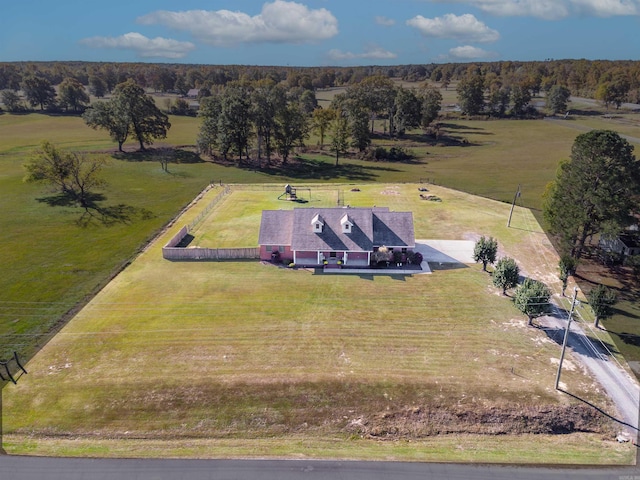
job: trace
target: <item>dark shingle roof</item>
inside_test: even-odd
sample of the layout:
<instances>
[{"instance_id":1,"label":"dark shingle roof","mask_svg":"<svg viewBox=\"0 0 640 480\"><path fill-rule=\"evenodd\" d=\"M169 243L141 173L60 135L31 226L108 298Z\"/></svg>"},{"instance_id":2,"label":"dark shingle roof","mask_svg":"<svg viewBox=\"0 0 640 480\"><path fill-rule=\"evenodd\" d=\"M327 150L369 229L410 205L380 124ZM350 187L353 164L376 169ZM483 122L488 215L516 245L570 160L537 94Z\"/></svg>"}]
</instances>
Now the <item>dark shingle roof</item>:
<instances>
[{"instance_id":1,"label":"dark shingle roof","mask_svg":"<svg viewBox=\"0 0 640 480\"><path fill-rule=\"evenodd\" d=\"M289 210L263 210L258 241L259 245L271 245L284 246L291 245L291 236L293 221L293 211Z\"/></svg>"},{"instance_id":2,"label":"dark shingle roof","mask_svg":"<svg viewBox=\"0 0 640 480\"><path fill-rule=\"evenodd\" d=\"M415 248L413 220L412 212L391 212L386 208L297 208L292 211L272 210L263 211L259 237L259 245L290 245L293 251L318 251L322 250L339 251L373 251L374 247L382 246ZM313 230L312 221L316 215L320 216L324 224L322 232L317 234ZM346 214L353 225L351 233L343 233L341 221Z\"/></svg>"}]
</instances>

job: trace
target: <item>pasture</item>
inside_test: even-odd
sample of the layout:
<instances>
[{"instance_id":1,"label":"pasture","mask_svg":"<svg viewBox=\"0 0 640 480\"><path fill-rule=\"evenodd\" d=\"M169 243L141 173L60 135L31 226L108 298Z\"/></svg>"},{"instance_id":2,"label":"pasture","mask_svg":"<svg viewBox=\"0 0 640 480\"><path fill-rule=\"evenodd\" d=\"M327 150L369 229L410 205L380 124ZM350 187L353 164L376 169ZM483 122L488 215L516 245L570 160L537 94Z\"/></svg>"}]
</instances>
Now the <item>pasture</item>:
<instances>
[{"instance_id":1,"label":"pasture","mask_svg":"<svg viewBox=\"0 0 640 480\"><path fill-rule=\"evenodd\" d=\"M414 152L415 158L405 163L373 162L344 157L335 168L333 155L314 146L318 139L309 138L310 151L303 154L287 169L276 167L260 170L250 163L240 165L205 162L188 149L195 141L199 120L191 117L170 117L172 125L168 138L154 147L186 146L187 150L178 150L165 173L157 156L165 154L156 149L144 154L135 152L136 144L128 141L125 148L131 153L120 155L106 133L89 129L79 117L35 114L0 115L0 196L3 206L0 223L5 236L0 260L9 274L0 278L0 300L4 309L0 312L1 358L7 358L15 349L26 359L42 345L48 332L75 311L76 306L101 288L110 277L127 263L146 242L201 190L212 181L229 183L388 182L413 182L428 178L439 183L509 202L517 183L523 183L522 204L530 206L539 205L542 187L552 177L557 161L568 152L574 132L542 123L508 122L455 122L446 127L452 142L429 146L416 137L399 142L377 137L375 144L405 146ZM52 192L47 187L23 182L24 164L45 138L61 148L109 157L109 163L103 172L108 187L98 192L102 197L98 204L107 217L95 211L86 214L79 208L48 205ZM534 149L515 139L524 135L537 142Z\"/></svg>"},{"instance_id":2,"label":"pasture","mask_svg":"<svg viewBox=\"0 0 640 480\"><path fill-rule=\"evenodd\" d=\"M97 295L28 363L29 374L4 390L4 446L8 453L63 455L139 456L374 458L410 460L625 464L636 458L632 447L615 443L610 427L595 418L576 417L582 405L552 389L559 348L542 330L528 327L509 299L499 294L479 265L432 265L432 275L326 275L315 271L280 268L255 261L225 262L170 262L162 259L161 246L183 225L190 222L220 190L215 187ZM344 188L345 203L355 206L377 205L414 212L417 238L471 239L483 234L497 237L503 254L517 258L525 274L548 282L558 291L553 271L557 257L531 211L517 207L511 228L505 228L510 205L435 186L428 187L443 203L420 201L416 184L359 185L356 193L347 185L311 185L311 204L333 205L338 189ZM196 229L196 237L215 244L234 241L237 246L255 243L259 224L253 221L234 228L238 216L256 219L263 208L293 208L291 202L277 201L281 185L235 187ZM561 380L569 391L608 410L612 408L590 378L570 360ZM553 422L576 422L587 431L578 434L547 435L549 411ZM530 436L537 427L546 432Z\"/></svg>"}]
</instances>

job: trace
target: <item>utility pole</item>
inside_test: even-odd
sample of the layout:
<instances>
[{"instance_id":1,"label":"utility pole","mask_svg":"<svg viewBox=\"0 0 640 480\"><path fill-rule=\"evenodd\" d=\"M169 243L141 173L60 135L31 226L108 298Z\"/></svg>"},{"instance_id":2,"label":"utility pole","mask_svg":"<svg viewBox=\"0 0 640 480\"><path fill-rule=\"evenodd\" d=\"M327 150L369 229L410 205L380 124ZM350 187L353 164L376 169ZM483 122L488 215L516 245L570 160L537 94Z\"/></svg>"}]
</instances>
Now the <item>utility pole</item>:
<instances>
[{"instance_id":1,"label":"utility pole","mask_svg":"<svg viewBox=\"0 0 640 480\"><path fill-rule=\"evenodd\" d=\"M520 188L520 184L519 184L513 200L511 208L507 225L509 229L512 217L512 216L517 198L520 197L521 193Z\"/></svg>"},{"instance_id":2,"label":"utility pole","mask_svg":"<svg viewBox=\"0 0 640 480\"><path fill-rule=\"evenodd\" d=\"M566 345L567 345L570 327L576 303L578 289L574 286L574 294L572 300L571 308L569 313L567 326L565 332L562 348L561 354L558 367L555 384L555 389L558 390L559 386L561 371L566 349Z\"/></svg>"}]
</instances>

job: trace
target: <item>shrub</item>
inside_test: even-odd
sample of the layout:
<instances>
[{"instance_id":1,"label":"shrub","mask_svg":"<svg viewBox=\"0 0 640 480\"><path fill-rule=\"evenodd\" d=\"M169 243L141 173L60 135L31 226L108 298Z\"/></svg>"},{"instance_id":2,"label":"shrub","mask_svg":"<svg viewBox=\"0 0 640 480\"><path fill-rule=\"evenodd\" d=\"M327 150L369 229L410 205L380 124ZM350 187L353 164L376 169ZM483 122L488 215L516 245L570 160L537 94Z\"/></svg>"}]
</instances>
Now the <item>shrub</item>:
<instances>
[{"instance_id":1,"label":"shrub","mask_svg":"<svg viewBox=\"0 0 640 480\"><path fill-rule=\"evenodd\" d=\"M499 260L492 275L493 275L493 282L495 286L501 288L503 295L506 295L506 290L514 287L517 285L519 278L519 268L513 258L505 257Z\"/></svg>"},{"instance_id":2,"label":"shrub","mask_svg":"<svg viewBox=\"0 0 640 480\"><path fill-rule=\"evenodd\" d=\"M407 259L410 264L414 264L419 265L421 264L423 260L423 255L419 252L409 251L407 254Z\"/></svg>"},{"instance_id":3,"label":"shrub","mask_svg":"<svg viewBox=\"0 0 640 480\"><path fill-rule=\"evenodd\" d=\"M412 159L414 156L410 151L402 147L391 147L388 151L385 147L378 146L378 147L367 149L362 155L362 160L398 162L405 161Z\"/></svg>"}]
</instances>

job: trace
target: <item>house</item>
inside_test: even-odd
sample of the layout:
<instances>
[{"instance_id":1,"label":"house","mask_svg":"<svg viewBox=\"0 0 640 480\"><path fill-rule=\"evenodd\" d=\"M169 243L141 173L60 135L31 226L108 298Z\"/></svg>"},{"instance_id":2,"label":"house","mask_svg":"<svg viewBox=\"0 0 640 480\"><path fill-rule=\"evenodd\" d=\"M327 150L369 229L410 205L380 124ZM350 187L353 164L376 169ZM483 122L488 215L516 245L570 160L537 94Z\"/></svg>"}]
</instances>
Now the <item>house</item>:
<instances>
[{"instance_id":1,"label":"house","mask_svg":"<svg viewBox=\"0 0 640 480\"><path fill-rule=\"evenodd\" d=\"M617 236L611 236L613 237L605 236L601 237L599 244L601 249L607 252L619 255L621 260L629 256L636 255L640 255L640 234L638 234L637 230L630 229Z\"/></svg>"},{"instance_id":2,"label":"house","mask_svg":"<svg viewBox=\"0 0 640 480\"><path fill-rule=\"evenodd\" d=\"M342 264L346 266L370 266L372 253L380 247L385 246L391 250L405 252L415 248L413 217L411 212L392 212L383 207L363 208L339 207L335 208L296 208L292 210L264 210L262 214L259 237L260 259L269 261L277 258L286 263L294 262L296 265L313 267L323 265L325 261L329 264Z\"/></svg>"},{"instance_id":3,"label":"house","mask_svg":"<svg viewBox=\"0 0 640 480\"><path fill-rule=\"evenodd\" d=\"M193 89L189 89L186 96L190 99L194 99L198 98L200 90L201 89L195 88L191 88Z\"/></svg>"}]
</instances>

